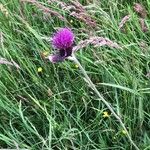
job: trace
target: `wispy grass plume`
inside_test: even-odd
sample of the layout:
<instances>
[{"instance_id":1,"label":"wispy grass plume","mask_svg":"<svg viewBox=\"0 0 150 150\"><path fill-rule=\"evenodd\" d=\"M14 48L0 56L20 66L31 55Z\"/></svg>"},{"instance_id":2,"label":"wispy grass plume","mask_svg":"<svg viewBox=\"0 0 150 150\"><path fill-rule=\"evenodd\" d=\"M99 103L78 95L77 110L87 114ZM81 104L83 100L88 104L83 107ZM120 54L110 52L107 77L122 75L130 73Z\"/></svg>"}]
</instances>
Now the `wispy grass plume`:
<instances>
[{"instance_id":1,"label":"wispy grass plume","mask_svg":"<svg viewBox=\"0 0 150 150\"><path fill-rule=\"evenodd\" d=\"M59 18L60 20L65 21L66 21L66 18L64 17L59 13L58 12L51 9L39 3L38 1L34 0L19 0L22 2L27 2L32 4L37 7L37 8L45 13L46 13Z\"/></svg>"}]
</instances>

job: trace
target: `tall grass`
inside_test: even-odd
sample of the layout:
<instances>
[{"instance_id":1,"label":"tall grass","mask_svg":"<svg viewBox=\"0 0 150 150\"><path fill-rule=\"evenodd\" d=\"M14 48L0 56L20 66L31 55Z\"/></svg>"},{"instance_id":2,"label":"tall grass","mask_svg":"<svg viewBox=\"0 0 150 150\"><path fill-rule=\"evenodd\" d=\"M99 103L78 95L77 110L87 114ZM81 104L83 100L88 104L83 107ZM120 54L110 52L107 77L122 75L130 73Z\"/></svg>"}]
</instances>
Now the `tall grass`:
<instances>
[{"instance_id":1,"label":"tall grass","mask_svg":"<svg viewBox=\"0 0 150 150\"><path fill-rule=\"evenodd\" d=\"M17 69L12 66L1 64L0 67L0 141L0 148L15 148L40 149L61 149L86 150L97 149L134 150L126 137L126 134L116 119L111 115L108 117L103 117L103 112L107 111L110 114L105 105L97 97L86 83L80 71L72 61L66 61L62 63L52 64L41 57L41 53L47 51L52 54L53 49L50 43L41 37L51 37L56 30L60 27L68 26L73 29L76 36L76 43L91 36L97 36L106 37L118 43L123 49L116 49L105 46L96 48L90 45L78 51L77 55L83 66L88 72L88 74L98 89L104 96L107 101L110 102L115 110L121 117L131 135L133 140L141 150L150 150L150 119L149 84L150 86L149 77L146 76L150 69L149 65L150 55L149 43L150 39L149 35L149 31L143 32L138 21L139 17L135 12L133 8L134 1L121 1L117 0L107 1L106 0L96 1L84 0L80 1L83 5L87 5L87 11L97 24L95 28L88 26L85 22L81 21L70 15L67 11L63 10L55 3L49 3L44 0L40 0L41 4L50 9L59 13L67 19L67 22L61 20L56 16L51 16L47 13L45 13L34 5L16 0L1 0L1 3L8 13L0 12L0 57L4 58L11 61L15 61L19 65L21 69ZM130 14L131 18L125 25L125 32L119 31L119 23L124 16ZM149 28L150 21L149 20L150 2L145 0L140 2L147 8L148 16L146 19L146 24ZM38 73L39 66L43 68L42 72Z\"/></svg>"}]
</instances>

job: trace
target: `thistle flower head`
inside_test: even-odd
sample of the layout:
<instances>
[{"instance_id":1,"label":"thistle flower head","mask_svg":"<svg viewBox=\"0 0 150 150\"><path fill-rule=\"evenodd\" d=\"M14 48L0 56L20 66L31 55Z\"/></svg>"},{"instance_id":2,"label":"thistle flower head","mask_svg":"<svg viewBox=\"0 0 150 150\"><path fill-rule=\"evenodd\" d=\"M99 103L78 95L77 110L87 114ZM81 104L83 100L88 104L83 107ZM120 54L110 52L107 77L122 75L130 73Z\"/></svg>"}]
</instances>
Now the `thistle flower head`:
<instances>
[{"instance_id":1,"label":"thistle flower head","mask_svg":"<svg viewBox=\"0 0 150 150\"><path fill-rule=\"evenodd\" d=\"M72 31L68 28L61 28L61 29L57 31L59 32L56 32L52 40L52 43L54 47L61 50L62 49L66 49L70 48L73 44L74 40L74 35Z\"/></svg>"},{"instance_id":2,"label":"thistle flower head","mask_svg":"<svg viewBox=\"0 0 150 150\"><path fill-rule=\"evenodd\" d=\"M52 55L49 56L49 60L54 63L62 61L68 57L71 56L73 47L74 39L74 35L72 31L70 30L72 29L66 28L61 28L61 29L57 31L54 35L52 39L52 44L54 47L55 49L56 47L56 54Z\"/></svg>"}]
</instances>

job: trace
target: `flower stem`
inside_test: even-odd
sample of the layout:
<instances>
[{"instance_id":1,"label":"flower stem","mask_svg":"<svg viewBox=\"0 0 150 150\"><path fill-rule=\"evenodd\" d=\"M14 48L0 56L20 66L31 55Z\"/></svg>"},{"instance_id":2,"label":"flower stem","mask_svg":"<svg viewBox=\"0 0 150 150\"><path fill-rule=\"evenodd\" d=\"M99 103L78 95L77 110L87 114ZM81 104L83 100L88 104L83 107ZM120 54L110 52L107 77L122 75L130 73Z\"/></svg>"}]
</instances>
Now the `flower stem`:
<instances>
[{"instance_id":1,"label":"flower stem","mask_svg":"<svg viewBox=\"0 0 150 150\"><path fill-rule=\"evenodd\" d=\"M72 59L79 67L81 71L86 79L90 86L101 100L107 107L118 121L119 121L124 131L125 131L128 138L131 143L135 148L136 150L140 150L134 142L129 134L129 133L126 128L124 124L119 116L113 109L111 105L111 104L108 103L100 93L97 89L96 87L89 77L85 70L80 63L74 54L72 54Z\"/></svg>"}]
</instances>

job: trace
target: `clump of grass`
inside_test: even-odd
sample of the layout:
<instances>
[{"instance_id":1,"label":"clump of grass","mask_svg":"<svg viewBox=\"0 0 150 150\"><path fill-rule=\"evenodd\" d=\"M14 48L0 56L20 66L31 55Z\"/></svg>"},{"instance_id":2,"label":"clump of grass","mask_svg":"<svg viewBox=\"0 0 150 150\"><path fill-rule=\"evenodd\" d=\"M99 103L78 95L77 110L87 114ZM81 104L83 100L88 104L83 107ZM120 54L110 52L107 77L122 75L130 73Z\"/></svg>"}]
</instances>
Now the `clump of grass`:
<instances>
[{"instance_id":1,"label":"clump of grass","mask_svg":"<svg viewBox=\"0 0 150 150\"><path fill-rule=\"evenodd\" d=\"M0 65L0 126L1 131L0 136L0 148L7 148L48 149L134 149L130 144L126 138L126 133L115 118L110 113L108 109L101 102L81 77L80 70L76 65L69 61L59 64L54 65L44 59L41 55L44 51L51 53L52 49L51 44L41 37L49 37L53 34L54 30L60 27L69 26L73 29L77 37L75 41L80 41L86 39L91 36L88 31L89 29L85 23L74 17L70 18L70 14L63 10L57 5L43 0L36 2L54 11L58 12L68 21L65 22L56 17L46 20L43 17L43 11L39 11L38 7L32 4L20 5L19 1L13 1L1 0L1 4L8 10L8 16L0 12L1 27L0 32L0 57L17 63L21 69L17 69L12 66ZM109 48L108 46L98 47L93 47L89 45L80 50L77 55L97 89L102 93L107 101L112 104L115 110L123 120L133 140L140 149L150 149L150 136L149 121L150 123L149 78L145 76L150 71L149 62L150 57L149 42L150 38L147 32L142 31L138 20L140 16L136 15L133 6L134 0L129 2L121 1L117 0L109 2L105 0L97 1L88 1L82 0L79 4L86 4L86 10L90 17L94 18L99 29L91 28L92 36L106 37L119 44L122 49ZM124 27L126 32L121 32L118 25L122 17L130 13L131 18ZM149 1L142 1L142 4L146 9L149 14ZM146 24L149 28L149 17L147 14ZM108 117L104 117L104 112L111 115ZM38 72L38 67L42 67L42 72ZM72 1L66 0L62 2L69 3ZM74 21L70 23L71 18Z\"/></svg>"}]
</instances>

